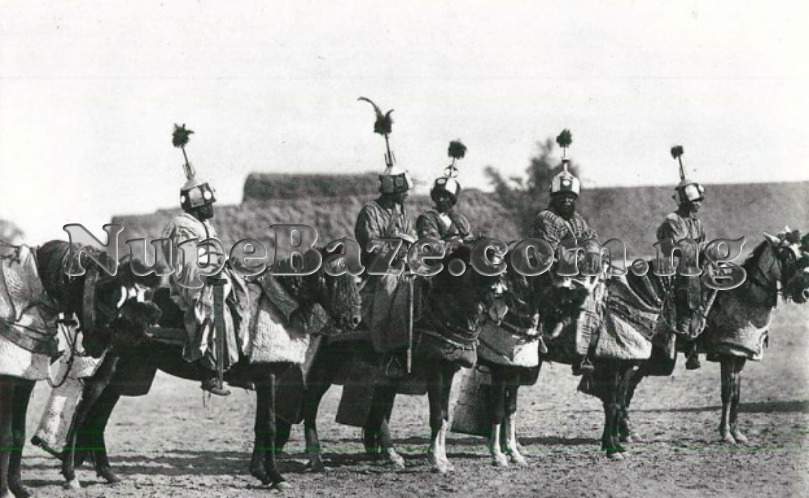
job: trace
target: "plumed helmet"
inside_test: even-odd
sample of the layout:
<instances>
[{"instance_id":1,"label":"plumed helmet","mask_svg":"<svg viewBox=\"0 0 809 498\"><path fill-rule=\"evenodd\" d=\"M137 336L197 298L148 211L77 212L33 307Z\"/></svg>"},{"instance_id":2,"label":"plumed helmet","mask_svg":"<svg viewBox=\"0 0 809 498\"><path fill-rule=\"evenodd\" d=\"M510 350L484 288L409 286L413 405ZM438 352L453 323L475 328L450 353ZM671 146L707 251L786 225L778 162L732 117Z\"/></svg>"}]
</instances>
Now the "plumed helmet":
<instances>
[{"instance_id":1,"label":"plumed helmet","mask_svg":"<svg viewBox=\"0 0 809 498\"><path fill-rule=\"evenodd\" d=\"M577 196L580 194L580 180L572 174L568 169L569 159L563 159L563 170L552 178L550 189L551 195L565 193L571 193Z\"/></svg>"},{"instance_id":2,"label":"plumed helmet","mask_svg":"<svg viewBox=\"0 0 809 498\"><path fill-rule=\"evenodd\" d=\"M580 192L580 181L569 170L569 165L570 161L566 156L567 149L572 143L572 134L569 129L563 129L561 133L556 137L556 142L562 149L562 171L553 177L550 187L550 195L566 193L571 193L578 196Z\"/></svg>"},{"instance_id":3,"label":"plumed helmet","mask_svg":"<svg viewBox=\"0 0 809 498\"><path fill-rule=\"evenodd\" d=\"M413 187L413 183L407 171L394 164L394 165L387 167L383 173L379 175L380 183L380 192L387 194L400 193L408 191Z\"/></svg>"},{"instance_id":4,"label":"plumed helmet","mask_svg":"<svg viewBox=\"0 0 809 498\"><path fill-rule=\"evenodd\" d=\"M430 193L434 202L441 191L450 194L453 203L456 203L461 191L461 186L457 179L458 173L457 161L465 156L467 148L458 138L457 140L450 141L448 149L448 156L452 158L452 162L445 168L444 175L436 179Z\"/></svg>"},{"instance_id":5,"label":"plumed helmet","mask_svg":"<svg viewBox=\"0 0 809 498\"><path fill-rule=\"evenodd\" d=\"M368 102L373 108L375 114L374 133L378 134L384 137L386 148L386 152L384 157L386 167L383 173L379 175L380 183L380 191L384 194L389 194L405 192L413 187L413 183L407 171L397 166L395 157L390 147L390 142L389 137L392 132L392 109L384 113L381 110L373 101L365 97L359 97L358 100Z\"/></svg>"},{"instance_id":6,"label":"plumed helmet","mask_svg":"<svg viewBox=\"0 0 809 498\"><path fill-rule=\"evenodd\" d=\"M440 192L447 192L451 196L453 203L456 203L461 190L461 184L454 178L448 178L443 176L436 179L430 193L431 199L436 202L437 197Z\"/></svg>"},{"instance_id":7,"label":"plumed helmet","mask_svg":"<svg viewBox=\"0 0 809 498\"><path fill-rule=\"evenodd\" d=\"M700 183L690 180L686 178L682 158L685 149L680 145L676 145L671 148L671 156L678 161L679 169L680 181L675 188L676 194L675 199L681 204L703 200L705 189Z\"/></svg>"},{"instance_id":8,"label":"plumed helmet","mask_svg":"<svg viewBox=\"0 0 809 498\"><path fill-rule=\"evenodd\" d=\"M185 123L182 126L175 124L172 140L174 146L181 149L184 158L183 169L186 177L186 181L180 189L180 203L183 210L188 211L206 205L212 204L216 201L214 189L204 180L197 178L195 170L189 161L186 153L185 148L193 131L186 128Z\"/></svg>"}]
</instances>

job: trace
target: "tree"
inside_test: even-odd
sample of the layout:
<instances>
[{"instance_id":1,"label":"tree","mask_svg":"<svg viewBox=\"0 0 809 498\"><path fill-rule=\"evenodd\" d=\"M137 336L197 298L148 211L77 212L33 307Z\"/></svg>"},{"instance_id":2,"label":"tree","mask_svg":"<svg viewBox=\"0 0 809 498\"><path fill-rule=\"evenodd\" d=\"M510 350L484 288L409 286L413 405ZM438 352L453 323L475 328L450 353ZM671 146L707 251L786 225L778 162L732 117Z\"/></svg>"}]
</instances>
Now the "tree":
<instances>
[{"instance_id":1,"label":"tree","mask_svg":"<svg viewBox=\"0 0 809 498\"><path fill-rule=\"evenodd\" d=\"M538 154L531 158L530 164L526 169L526 178L516 177L504 178L497 169L492 166L487 166L485 170L487 176L495 190L495 194L499 202L517 217L517 222L523 236L527 237L532 235L534 219L538 211L547 208L549 201L549 192L552 178L562 170L561 160L556 153L558 148L553 136L541 141L537 142ZM571 161L570 172L579 177L579 166Z\"/></svg>"}]
</instances>

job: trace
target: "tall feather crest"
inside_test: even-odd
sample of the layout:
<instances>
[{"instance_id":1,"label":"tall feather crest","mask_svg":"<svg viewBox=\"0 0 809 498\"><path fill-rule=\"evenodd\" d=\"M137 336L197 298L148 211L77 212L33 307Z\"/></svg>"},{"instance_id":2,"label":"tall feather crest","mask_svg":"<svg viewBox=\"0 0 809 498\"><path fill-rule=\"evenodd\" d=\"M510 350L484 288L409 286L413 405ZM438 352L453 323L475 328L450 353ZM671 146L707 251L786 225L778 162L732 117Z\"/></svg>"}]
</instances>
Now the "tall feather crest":
<instances>
[{"instance_id":1,"label":"tall feather crest","mask_svg":"<svg viewBox=\"0 0 809 498\"><path fill-rule=\"evenodd\" d=\"M174 131L172 135L172 142L175 147L182 148L189 142L190 134L195 133L191 130L186 128L186 123L180 126L176 124L174 126Z\"/></svg>"},{"instance_id":2,"label":"tall feather crest","mask_svg":"<svg viewBox=\"0 0 809 498\"><path fill-rule=\"evenodd\" d=\"M454 159L460 159L464 157L467 149L467 147L459 140L454 140L449 143L448 155Z\"/></svg>"},{"instance_id":3,"label":"tall feather crest","mask_svg":"<svg viewBox=\"0 0 809 498\"><path fill-rule=\"evenodd\" d=\"M561 133L556 137L556 142L560 147L565 148L572 144L572 134L569 129L563 129Z\"/></svg>"},{"instance_id":4,"label":"tall feather crest","mask_svg":"<svg viewBox=\"0 0 809 498\"><path fill-rule=\"evenodd\" d=\"M191 180L195 178L195 170L189 161L184 148L189 141L190 135L194 133L192 130L186 128L186 124L185 123L180 126L176 124L174 126L174 131L172 135L172 142L174 146L181 149L184 159L183 169L187 180Z\"/></svg>"},{"instance_id":5,"label":"tall feather crest","mask_svg":"<svg viewBox=\"0 0 809 498\"><path fill-rule=\"evenodd\" d=\"M684 147L680 145L676 145L671 148L671 154L674 159L678 159L683 155L684 151Z\"/></svg>"},{"instance_id":6,"label":"tall feather crest","mask_svg":"<svg viewBox=\"0 0 809 498\"><path fill-rule=\"evenodd\" d=\"M369 103L372 105L376 115L376 119L374 125L374 132L384 136L388 135L392 133L392 125L393 121L391 116L393 109L389 110L383 114L380 108L371 100L365 97L359 97L357 101L364 101Z\"/></svg>"}]
</instances>

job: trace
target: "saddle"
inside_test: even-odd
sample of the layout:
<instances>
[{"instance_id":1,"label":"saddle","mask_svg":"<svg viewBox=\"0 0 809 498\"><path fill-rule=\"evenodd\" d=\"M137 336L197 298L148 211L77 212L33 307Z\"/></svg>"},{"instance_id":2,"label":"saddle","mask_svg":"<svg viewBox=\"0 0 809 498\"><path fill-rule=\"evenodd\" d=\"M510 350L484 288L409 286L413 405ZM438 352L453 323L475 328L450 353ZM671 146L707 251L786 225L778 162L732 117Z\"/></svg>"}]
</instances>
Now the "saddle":
<instances>
[{"instance_id":1,"label":"saddle","mask_svg":"<svg viewBox=\"0 0 809 498\"><path fill-rule=\"evenodd\" d=\"M0 334L18 346L33 353L48 355L55 358L58 354L58 346L56 338L56 319L58 312L54 304L45 292L37 270L35 255L29 247L0 244Z\"/></svg>"}]
</instances>

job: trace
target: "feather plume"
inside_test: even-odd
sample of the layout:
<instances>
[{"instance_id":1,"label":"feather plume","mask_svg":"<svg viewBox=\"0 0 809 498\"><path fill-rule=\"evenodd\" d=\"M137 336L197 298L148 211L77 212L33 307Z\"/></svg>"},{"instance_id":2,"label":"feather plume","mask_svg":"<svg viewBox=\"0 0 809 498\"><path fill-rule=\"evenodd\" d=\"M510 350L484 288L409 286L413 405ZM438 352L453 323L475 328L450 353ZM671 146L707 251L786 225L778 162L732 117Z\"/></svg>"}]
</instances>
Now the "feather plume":
<instances>
[{"instance_id":1,"label":"feather plume","mask_svg":"<svg viewBox=\"0 0 809 498\"><path fill-rule=\"evenodd\" d=\"M556 138L556 142L560 147L565 148L572 144L572 134L569 129L564 129Z\"/></svg>"},{"instance_id":2,"label":"feather plume","mask_svg":"<svg viewBox=\"0 0 809 498\"><path fill-rule=\"evenodd\" d=\"M188 143L191 134L195 133L191 130L186 128L185 123L181 126L174 124L174 131L172 137L172 142L175 147L182 148Z\"/></svg>"},{"instance_id":3,"label":"feather plume","mask_svg":"<svg viewBox=\"0 0 809 498\"><path fill-rule=\"evenodd\" d=\"M460 140L454 140L449 143L448 155L454 159L460 159L464 157L466 152L467 148Z\"/></svg>"},{"instance_id":4,"label":"feather plume","mask_svg":"<svg viewBox=\"0 0 809 498\"><path fill-rule=\"evenodd\" d=\"M392 125L393 121L391 116L393 109L389 110L384 113L381 110L373 101L365 97L359 97L357 101L364 101L370 103L373 107L376 117L374 125L374 132L384 136L388 135L392 133Z\"/></svg>"},{"instance_id":5,"label":"feather plume","mask_svg":"<svg viewBox=\"0 0 809 498\"><path fill-rule=\"evenodd\" d=\"M674 159L679 159L681 155L682 156L684 152L684 148L680 145L676 145L671 148L671 154Z\"/></svg>"}]
</instances>

